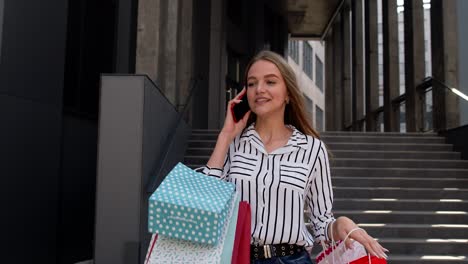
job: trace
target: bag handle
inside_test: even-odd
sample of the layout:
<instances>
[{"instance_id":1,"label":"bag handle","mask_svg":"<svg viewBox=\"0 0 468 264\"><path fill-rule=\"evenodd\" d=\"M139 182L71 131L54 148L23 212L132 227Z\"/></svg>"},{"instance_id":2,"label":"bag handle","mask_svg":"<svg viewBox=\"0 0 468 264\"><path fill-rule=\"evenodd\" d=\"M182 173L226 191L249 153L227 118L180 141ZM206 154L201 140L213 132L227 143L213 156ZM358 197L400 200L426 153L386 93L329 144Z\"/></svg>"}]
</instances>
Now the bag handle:
<instances>
[{"instance_id":1,"label":"bag handle","mask_svg":"<svg viewBox=\"0 0 468 264\"><path fill-rule=\"evenodd\" d=\"M333 236L333 225L336 221L336 220L332 222L330 227L332 246L331 244L332 250L336 245L336 243ZM364 229L359 227L355 227L350 231L348 233L344 240L343 239L342 243L345 243L352 233L358 230L363 230L364 232ZM371 264L371 258L369 252L368 255L368 263ZM324 241L320 241L322 242L322 248L325 249L326 249L326 247ZM335 263L334 256L334 254L332 254L332 259L333 263Z\"/></svg>"},{"instance_id":2,"label":"bag handle","mask_svg":"<svg viewBox=\"0 0 468 264\"><path fill-rule=\"evenodd\" d=\"M212 170L207 166L203 166L205 167L199 167L192 170L199 173L203 173L201 171L205 168L209 168L207 169ZM224 174L219 177L214 177L217 178L220 180L225 180L227 175L224 173L222 173Z\"/></svg>"},{"instance_id":3,"label":"bag handle","mask_svg":"<svg viewBox=\"0 0 468 264\"><path fill-rule=\"evenodd\" d=\"M359 230L363 230L364 232L364 229L359 227L355 227L357 228L354 228L348 233L346 237L343 241L344 243L346 241L351 234L355 231Z\"/></svg>"},{"instance_id":4,"label":"bag handle","mask_svg":"<svg viewBox=\"0 0 468 264\"><path fill-rule=\"evenodd\" d=\"M364 232L364 229L359 227L355 227L357 228L353 228L347 235L344 241L342 242L345 243L345 242L351 234L352 233L357 230L363 230ZM368 263L371 264L371 257L369 253L367 253L368 258ZM367 252L367 250L365 251Z\"/></svg>"}]
</instances>

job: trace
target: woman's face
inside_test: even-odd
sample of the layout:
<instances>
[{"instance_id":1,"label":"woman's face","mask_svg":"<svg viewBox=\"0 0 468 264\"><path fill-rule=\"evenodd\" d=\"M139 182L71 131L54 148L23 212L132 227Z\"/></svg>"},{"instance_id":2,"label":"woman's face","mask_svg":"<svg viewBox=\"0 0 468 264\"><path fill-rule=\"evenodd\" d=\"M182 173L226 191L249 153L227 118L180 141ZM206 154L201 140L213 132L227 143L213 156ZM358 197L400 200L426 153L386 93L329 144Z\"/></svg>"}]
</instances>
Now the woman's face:
<instances>
[{"instance_id":1,"label":"woman's face","mask_svg":"<svg viewBox=\"0 0 468 264\"><path fill-rule=\"evenodd\" d=\"M250 67L247 77L247 96L250 108L258 117L266 117L279 115L284 116L285 105L288 98L288 94L285 82L279 70L275 64L265 60L259 60Z\"/></svg>"}]
</instances>

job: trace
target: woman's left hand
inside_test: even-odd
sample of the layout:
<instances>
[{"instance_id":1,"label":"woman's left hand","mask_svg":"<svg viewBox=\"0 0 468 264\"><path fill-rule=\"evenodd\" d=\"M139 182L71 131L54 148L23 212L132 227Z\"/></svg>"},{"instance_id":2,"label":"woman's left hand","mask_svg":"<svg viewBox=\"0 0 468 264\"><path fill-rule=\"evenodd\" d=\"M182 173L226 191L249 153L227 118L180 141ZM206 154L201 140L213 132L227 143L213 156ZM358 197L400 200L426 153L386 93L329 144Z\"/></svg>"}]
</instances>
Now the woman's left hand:
<instances>
[{"instance_id":1,"label":"woman's left hand","mask_svg":"<svg viewBox=\"0 0 468 264\"><path fill-rule=\"evenodd\" d=\"M373 255L378 257L387 259L387 255L384 253L389 251L383 247L372 237L368 235L366 231L362 229L358 229L351 234L345 242L346 248L352 248L352 239L356 240L366 248L367 252ZM347 217L338 217L334 223L333 228L333 236L335 240L344 240L350 231L358 227L352 220Z\"/></svg>"}]
</instances>

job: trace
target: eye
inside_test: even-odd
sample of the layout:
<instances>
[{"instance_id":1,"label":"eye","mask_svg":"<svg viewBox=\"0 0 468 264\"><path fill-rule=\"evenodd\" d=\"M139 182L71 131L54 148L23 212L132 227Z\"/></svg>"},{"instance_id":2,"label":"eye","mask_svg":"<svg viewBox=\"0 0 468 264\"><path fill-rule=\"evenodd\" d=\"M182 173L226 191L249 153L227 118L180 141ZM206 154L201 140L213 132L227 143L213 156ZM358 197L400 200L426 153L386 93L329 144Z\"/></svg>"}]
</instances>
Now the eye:
<instances>
[{"instance_id":1,"label":"eye","mask_svg":"<svg viewBox=\"0 0 468 264\"><path fill-rule=\"evenodd\" d=\"M256 85L255 84L254 82L248 82L247 85L248 87L252 87Z\"/></svg>"},{"instance_id":2,"label":"eye","mask_svg":"<svg viewBox=\"0 0 468 264\"><path fill-rule=\"evenodd\" d=\"M268 80L266 83L270 86L272 86L276 84L276 82L271 80Z\"/></svg>"}]
</instances>

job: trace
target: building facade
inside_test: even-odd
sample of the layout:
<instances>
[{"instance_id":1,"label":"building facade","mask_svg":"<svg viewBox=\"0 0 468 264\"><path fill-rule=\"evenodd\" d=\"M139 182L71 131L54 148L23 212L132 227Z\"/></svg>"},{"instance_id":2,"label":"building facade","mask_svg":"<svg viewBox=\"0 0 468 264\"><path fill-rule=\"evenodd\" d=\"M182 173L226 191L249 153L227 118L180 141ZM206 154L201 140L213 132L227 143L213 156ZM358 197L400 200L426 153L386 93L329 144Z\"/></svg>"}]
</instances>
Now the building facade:
<instances>
[{"instance_id":1,"label":"building facade","mask_svg":"<svg viewBox=\"0 0 468 264\"><path fill-rule=\"evenodd\" d=\"M305 105L310 117L312 124L317 131L324 131L325 123L324 124L325 108L324 79L325 75L324 70L325 69L324 62L324 43L319 41L296 40L290 39L288 45L288 61L289 63L296 73L299 86L303 94Z\"/></svg>"}]
</instances>

